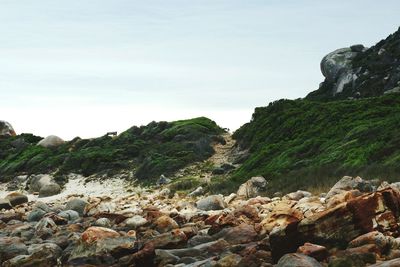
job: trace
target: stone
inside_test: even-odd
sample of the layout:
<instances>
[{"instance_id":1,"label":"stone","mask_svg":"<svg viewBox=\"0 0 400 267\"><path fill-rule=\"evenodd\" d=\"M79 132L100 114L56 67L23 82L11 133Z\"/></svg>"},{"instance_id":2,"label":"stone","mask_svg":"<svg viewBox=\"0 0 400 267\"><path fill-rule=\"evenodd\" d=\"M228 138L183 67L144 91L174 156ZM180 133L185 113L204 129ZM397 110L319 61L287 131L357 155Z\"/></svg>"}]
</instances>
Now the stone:
<instances>
[{"instance_id":1,"label":"stone","mask_svg":"<svg viewBox=\"0 0 400 267\"><path fill-rule=\"evenodd\" d=\"M82 199L76 198L72 199L70 199L66 204L66 210L73 210L79 213L80 216L83 216L85 208L88 204L88 202Z\"/></svg>"},{"instance_id":2,"label":"stone","mask_svg":"<svg viewBox=\"0 0 400 267\"><path fill-rule=\"evenodd\" d=\"M54 135L50 135L40 141L39 141L37 145L40 146L47 148L52 148L57 147L65 143L65 141L59 137Z\"/></svg>"},{"instance_id":3,"label":"stone","mask_svg":"<svg viewBox=\"0 0 400 267\"><path fill-rule=\"evenodd\" d=\"M265 178L260 176L261 177L253 177L250 179L245 183L240 186L236 194L240 197L248 198L252 198L258 196L260 192L264 191L266 189L267 183L266 179Z\"/></svg>"},{"instance_id":4,"label":"stone","mask_svg":"<svg viewBox=\"0 0 400 267\"><path fill-rule=\"evenodd\" d=\"M136 215L132 217L125 220L124 222L127 226L127 227L135 229L146 224L147 222L147 220L141 216L140 215Z\"/></svg>"},{"instance_id":5,"label":"stone","mask_svg":"<svg viewBox=\"0 0 400 267\"><path fill-rule=\"evenodd\" d=\"M28 214L27 219L28 222L38 221L47 213L41 209L35 209L33 210Z\"/></svg>"},{"instance_id":6,"label":"stone","mask_svg":"<svg viewBox=\"0 0 400 267\"><path fill-rule=\"evenodd\" d=\"M254 226L246 224L241 224L241 225L234 227L225 229L216 235L217 236L223 239L232 245L236 245L240 244L249 243L255 241L258 235L254 228ZM217 237L212 236L215 238Z\"/></svg>"},{"instance_id":7,"label":"stone","mask_svg":"<svg viewBox=\"0 0 400 267\"><path fill-rule=\"evenodd\" d=\"M94 227L89 227L84 233L83 231L81 238L83 242L88 243L92 243L102 239L109 238L115 238L120 236L120 234L114 230L102 227L92 226Z\"/></svg>"},{"instance_id":8,"label":"stone","mask_svg":"<svg viewBox=\"0 0 400 267\"><path fill-rule=\"evenodd\" d=\"M159 179L157 183L158 185L162 185L169 184L171 181L172 180L166 177L162 174Z\"/></svg>"},{"instance_id":9,"label":"stone","mask_svg":"<svg viewBox=\"0 0 400 267\"><path fill-rule=\"evenodd\" d=\"M28 197L25 195L21 193L17 192L13 192L9 194L4 198L7 199L8 199L11 205L14 206L20 205L28 202Z\"/></svg>"},{"instance_id":10,"label":"stone","mask_svg":"<svg viewBox=\"0 0 400 267\"><path fill-rule=\"evenodd\" d=\"M73 222L79 219L80 217L78 212L73 210L64 210L66 211L62 211L57 215L65 219L70 222Z\"/></svg>"},{"instance_id":11,"label":"stone","mask_svg":"<svg viewBox=\"0 0 400 267\"><path fill-rule=\"evenodd\" d=\"M53 266L58 266L58 260L61 256L62 250L60 247L53 243L45 243L43 244L39 244L30 246L28 250L29 250L29 255L20 255L13 258L5 262L3 266L10 267L17 267L24 266L22 267Z\"/></svg>"},{"instance_id":12,"label":"stone","mask_svg":"<svg viewBox=\"0 0 400 267\"><path fill-rule=\"evenodd\" d=\"M386 236L381 233L382 232L375 231L374 231L361 235L349 242L348 247L351 248L360 247L369 244L373 244L377 246L381 251L385 251L392 247L390 246L395 243L394 238L392 237Z\"/></svg>"},{"instance_id":13,"label":"stone","mask_svg":"<svg viewBox=\"0 0 400 267\"><path fill-rule=\"evenodd\" d=\"M155 228L158 232L163 233L179 228L179 226L176 221L169 217L169 216L164 215L156 219L155 223L154 221Z\"/></svg>"},{"instance_id":14,"label":"stone","mask_svg":"<svg viewBox=\"0 0 400 267\"><path fill-rule=\"evenodd\" d=\"M7 210L12 209L12 206L9 200L7 199L0 199L0 211L1 209L5 209Z\"/></svg>"},{"instance_id":15,"label":"stone","mask_svg":"<svg viewBox=\"0 0 400 267\"><path fill-rule=\"evenodd\" d=\"M344 191L348 191L356 189L362 192L371 192L372 190L372 186L369 182L364 180L360 177L356 177L354 178L349 176L345 176L337 182L330 190L327 194L326 197L328 199L335 195L343 192Z\"/></svg>"},{"instance_id":16,"label":"stone","mask_svg":"<svg viewBox=\"0 0 400 267\"><path fill-rule=\"evenodd\" d=\"M376 218L385 213L393 214L392 218L397 218L400 213L400 192L389 188L374 193L364 194L341 204L303 219L300 222L294 221L288 224L283 228L270 233L270 238L272 254L275 261L279 259L284 254L296 251L298 247L306 242L317 243L320 245L343 247L352 240L361 235L384 227L378 223ZM393 234L398 232L398 225L390 224L385 224L388 228L387 232Z\"/></svg>"},{"instance_id":17,"label":"stone","mask_svg":"<svg viewBox=\"0 0 400 267\"><path fill-rule=\"evenodd\" d=\"M1 263L18 255L21 255L28 254L28 250L27 246L23 243L21 239L17 237L0 237L0 263Z\"/></svg>"},{"instance_id":18,"label":"stone","mask_svg":"<svg viewBox=\"0 0 400 267\"><path fill-rule=\"evenodd\" d=\"M42 197L46 197L55 195L60 193L61 192L61 188L58 184L54 183L49 184L45 185L44 186L40 188L39 195L40 199Z\"/></svg>"},{"instance_id":19,"label":"stone","mask_svg":"<svg viewBox=\"0 0 400 267\"><path fill-rule=\"evenodd\" d=\"M231 267L238 266L240 261L242 260L242 257L240 255L234 254L230 254L223 257L217 262L217 266L220 267Z\"/></svg>"},{"instance_id":20,"label":"stone","mask_svg":"<svg viewBox=\"0 0 400 267\"><path fill-rule=\"evenodd\" d=\"M46 174L39 174L37 175L31 175L28 180L29 188L30 191L34 193L35 192L39 192L43 186L51 184L55 183L54 181L54 177L50 175Z\"/></svg>"},{"instance_id":21,"label":"stone","mask_svg":"<svg viewBox=\"0 0 400 267\"><path fill-rule=\"evenodd\" d=\"M95 225L98 226L108 228L110 228L112 225L111 221L107 218L100 218L96 220Z\"/></svg>"},{"instance_id":22,"label":"stone","mask_svg":"<svg viewBox=\"0 0 400 267\"><path fill-rule=\"evenodd\" d=\"M278 262L276 266L277 267L324 267L318 261L313 258L303 254L297 253L290 253L292 254L287 254L282 257Z\"/></svg>"},{"instance_id":23,"label":"stone","mask_svg":"<svg viewBox=\"0 0 400 267\"><path fill-rule=\"evenodd\" d=\"M16 136L16 134L13 128L10 123L2 120L0 120L0 138L5 138L9 137Z\"/></svg>"},{"instance_id":24,"label":"stone","mask_svg":"<svg viewBox=\"0 0 400 267\"><path fill-rule=\"evenodd\" d=\"M198 209L207 211L212 210L221 210L225 208L226 207L226 203L224 201L223 197L220 195L211 195L196 202L196 205Z\"/></svg>"},{"instance_id":25,"label":"stone","mask_svg":"<svg viewBox=\"0 0 400 267\"><path fill-rule=\"evenodd\" d=\"M394 259L387 261L374 264L368 266L371 267L400 267L400 258L395 258L397 259Z\"/></svg>"},{"instance_id":26,"label":"stone","mask_svg":"<svg viewBox=\"0 0 400 267\"><path fill-rule=\"evenodd\" d=\"M71 265L88 264L96 263L96 265L109 265L117 258L132 254L137 251L137 247L136 238L128 236L122 236L117 232L108 228L92 226L90 227L82 234L77 246L72 251L68 261ZM106 255L110 255L112 257L103 257Z\"/></svg>"},{"instance_id":27,"label":"stone","mask_svg":"<svg viewBox=\"0 0 400 267\"><path fill-rule=\"evenodd\" d=\"M45 239L55 234L59 229L55 222L50 218L46 217L44 218L42 218L35 226L35 235L40 238Z\"/></svg>"},{"instance_id":28,"label":"stone","mask_svg":"<svg viewBox=\"0 0 400 267\"><path fill-rule=\"evenodd\" d=\"M200 186L196 188L196 189L187 195L190 197L194 197L198 196L203 195L204 191L203 187Z\"/></svg>"},{"instance_id":29,"label":"stone","mask_svg":"<svg viewBox=\"0 0 400 267\"><path fill-rule=\"evenodd\" d=\"M327 251L326 247L306 242L304 245L299 247L297 251L297 253L300 253L311 257L316 259L318 261L323 261L328 258L329 254L328 249Z\"/></svg>"},{"instance_id":30,"label":"stone","mask_svg":"<svg viewBox=\"0 0 400 267\"><path fill-rule=\"evenodd\" d=\"M344 266L355 266L353 267L361 266L359 267L365 266L368 264L372 264L376 263L376 257L377 253L379 253L377 248L374 244L365 245L360 247L355 248L351 248L344 251L337 251L335 255L329 259L329 266L337 267Z\"/></svg>"},{"instance_id":31,"label":"stone","mask_svg":"<svg viewBox=\"0 0 400 267\"><path fill-rule=\"evenodd\" d=\"M286 198L292 200L298 201L303 198L306 197L310 197L311 195L311 193L306 191L298 190L298 191L290 193L284 196Z\"/></svg>"}]
</instances>

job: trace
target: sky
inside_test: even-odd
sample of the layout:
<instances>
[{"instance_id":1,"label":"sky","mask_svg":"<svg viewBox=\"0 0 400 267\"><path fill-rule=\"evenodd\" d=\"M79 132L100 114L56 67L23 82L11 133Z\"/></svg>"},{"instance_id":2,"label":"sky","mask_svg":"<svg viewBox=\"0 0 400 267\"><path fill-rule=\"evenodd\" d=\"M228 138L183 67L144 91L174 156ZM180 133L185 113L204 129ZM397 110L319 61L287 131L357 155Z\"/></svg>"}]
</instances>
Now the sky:
<instances>
[{"instance_id":1,"label":"sky","mask_svg":"<svg viewBox=\"0 0 400 267\"><path fill-rule=\"evenodd\" d=\"M123 131L134 125L144 125L152 121L187 119L193 117L206 116L214 120L221 126L234 130L250 120L255 107L268 105L271 101L283 98L293 99L303 97L317 88L323 78L319 66L322 57L333 50L359 43L370 46L397 30L400 25L399 16L400 0L337 0L333 1L303 0L132 0L0 0L0 120L10 121L17 133L27 132L42 136L54 134L68 140L78 136L85 138L100 136L110 131Z\"/></svg>"}]
</instances>

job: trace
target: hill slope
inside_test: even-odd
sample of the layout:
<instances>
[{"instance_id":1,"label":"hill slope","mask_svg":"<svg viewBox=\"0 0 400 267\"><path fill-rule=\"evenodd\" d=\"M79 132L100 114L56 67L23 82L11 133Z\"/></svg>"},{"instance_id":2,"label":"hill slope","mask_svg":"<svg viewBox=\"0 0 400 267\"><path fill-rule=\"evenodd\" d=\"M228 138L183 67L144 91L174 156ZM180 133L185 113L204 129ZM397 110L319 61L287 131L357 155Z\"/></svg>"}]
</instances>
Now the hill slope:
<instances>
[{"instance_id":1,"label":"hill slope","mask_svg":"<svg viewBox=\"0 0 400 267\"><path fill-rule=\"evenodd\" d=\"M270 191L292 191L300 188L307 189L332 185L335 179L342 175L362 175L369 179L376 178L391 180L400 178L400 138L397 133L400 122L400 94L394 93L400 90L400 30L369 49L357 45L347 49L339 49L324 57L321 63L321 68L326 78L319 90L310 93L305 99L291 100L279 100L266 107L256 108L251 121L243 126L234 133L234 137L242 149L249 150L249 156L240 168L233 173L232 181L238 184L255 175L263 175L271 180Z\"/></svg>"},{"instance_id":2,"label":"hill slope","mask_svg":"<svg viewBox=\"0 0 400 267\"><path fill-rule=\"evenodd\" d=\"M400 124L400 93L381 97L358 100L350 100L327 102L318 102L306 100L282 100L272 103L267 107L257 108L254 113L252 121L235 132L234 137L242 148L249 149L251 155L236 172L233 176L234 181L243 181L252 176L263 175L271 179L274 190L290 190L322 185L329 182L329 178L336 178L340 175L364 175L369 178L384 178L388 180L400 177L400 137L397 132Z\"/></svg>"},{"instance_id":3,"label":"hill slope","mask_svg":"<svg viewBox=\"0 0 400 267\"><path fill-rule=\"evenodd\" d=\"M116 138L105 136L93 139L83 139L77 138L54 149L45 148L36 145L42 138L29 134L25 134L0 140L0 177L4 181L18 174L25 173L30 174L55 172L59 175L74 172L86 175L96 174L112 174L121 171L133 172L137 178L142 179L156 178L161 174L170 174L192 162L204 160L213 154L212 143L221 141L220 135L223 131L216 123L204 117L172 122L153 122L145 126L139 127L135 126L122 133Z\"/></svg>"}]
</instances>

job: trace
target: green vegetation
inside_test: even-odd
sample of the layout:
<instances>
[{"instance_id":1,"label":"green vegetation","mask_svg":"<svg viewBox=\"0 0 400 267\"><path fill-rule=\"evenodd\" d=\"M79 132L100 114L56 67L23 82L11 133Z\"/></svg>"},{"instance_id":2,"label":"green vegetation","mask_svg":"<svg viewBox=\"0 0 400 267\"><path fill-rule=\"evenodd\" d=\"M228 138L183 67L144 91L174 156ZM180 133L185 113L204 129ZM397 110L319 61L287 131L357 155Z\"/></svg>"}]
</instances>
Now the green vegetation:
<instances>
[{"instance_id":1,"label":"green vegetation","mask_svg":"<svg viewBox=\"0 0 400 267\"><path fill-rule=\"evenodd\" d=\"M20 173L28 173L26 174L56 172L60 175L72 172L80 173L86 176L97 173L103 173L112 174L122 170L134 171L137 178L141 180L148 180L152 178L156 178L163 173L167 175L172 173L190 163L206 159L214 153L211 143L220 141L219 135L224 132L216 123L204 117L172 122L152 122L145 126L131 128L114 138L108 136L92 139L83 139L77 138L54 149L43 148L36 145L41 138L28 134L23 134L18 136L0 140L0 175L4 181Z\"/></svg>"},{"instance_id":2,"label":"green vegetation","mask_svg":"<svg viewBox=\"0 0 400 267\"><path fill-rule=\"evenodd\" d=\"M400 178L400 136L397 131L400 124L400 94L390 94L385 96L355 100L347 100L327 102L310 101L306 99L292 100L280 100L272 103L266 107L256 108L251 122L246 124L234 133L234 137L242 148L249 149L250 155L231 177L231 181L219 183L219 187L231 187L232 183L237 185L256 175L262 175L271 180L270 185L271 191L291 191L299 189L317 189L333 184L341 175L361 175L369 179L378 178L391 181Z\"/></svg>"}]
</instances>

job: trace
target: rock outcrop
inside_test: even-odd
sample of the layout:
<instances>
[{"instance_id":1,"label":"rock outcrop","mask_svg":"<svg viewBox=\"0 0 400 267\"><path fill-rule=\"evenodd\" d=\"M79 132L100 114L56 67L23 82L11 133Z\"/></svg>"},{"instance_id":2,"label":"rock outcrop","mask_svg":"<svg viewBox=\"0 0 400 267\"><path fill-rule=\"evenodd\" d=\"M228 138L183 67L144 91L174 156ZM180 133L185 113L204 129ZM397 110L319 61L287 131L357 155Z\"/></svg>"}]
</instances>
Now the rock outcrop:
<instances>
[{"instance_id":1,"label":"rock outcrop","mask_svg":"<svg viewBox=\"0 0 400 267\"><path fill-rule=\"evenodd\" d=\"M16 136L16 134L13 128L9 122L4 121L0 120L0 138L5 138L13 136Z\"/></svg>"},{"instance_id":2,"label":"rock outcrop","mask_svg":"<svg viewBox=\"0 0 400 267\"><path fill-rule=\"evenodd\" d=\"M321 84L319 89L309 94L306 98L315 99L338 99L355 98L377 96L389 93L395 93L400 92L400 30L399 30L370 48L366 48L362 45L354 45L350 47L336 50L330 53L323 58L321 62L321 70L326 80Z\"/></svg>"},{"instance_id":3,"label":"rock outcrop","mask_svg":"<svg viewBox=\"0 0 400 267\"><path fill-rule=\"evenodd\" d=\"M37 145L40 146L47 148L52 148L57 147L65 143L65 141L59 137L54 135L50 135L40 141L39 141Z\"/></svg>"}]
</instances>

